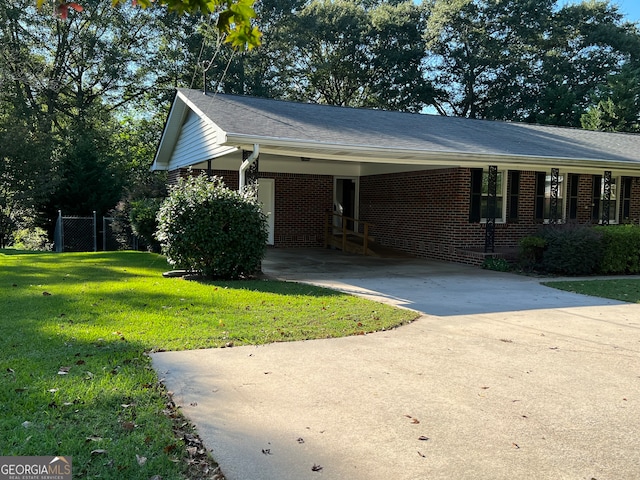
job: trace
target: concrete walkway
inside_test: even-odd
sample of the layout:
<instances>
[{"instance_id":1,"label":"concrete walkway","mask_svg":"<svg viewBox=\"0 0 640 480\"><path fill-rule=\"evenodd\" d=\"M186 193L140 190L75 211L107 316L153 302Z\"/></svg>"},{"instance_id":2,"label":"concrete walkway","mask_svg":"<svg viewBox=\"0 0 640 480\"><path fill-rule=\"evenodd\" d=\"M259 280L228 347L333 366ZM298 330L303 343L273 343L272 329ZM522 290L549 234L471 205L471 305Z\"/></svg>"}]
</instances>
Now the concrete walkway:
<instances>
[{"instance_id":1,"label":"concrete walkway","mask_svg":"<svg viewBox=\"0 0 640 480\"><path fill-rule=\"evenodd\" d=\"M154 353L153 364L187 417L191 419L228 480L379 479L628 479L640 477L640 305L625 304L560 292L540 285L536 279L449 264L405 259L365 259L321 251L301 252L272 250L263 265L264 272L282 278L328 285L410 307L428 313L412 324L395 330L357 337L225 349Z\"/></svg>"}]
</instances>

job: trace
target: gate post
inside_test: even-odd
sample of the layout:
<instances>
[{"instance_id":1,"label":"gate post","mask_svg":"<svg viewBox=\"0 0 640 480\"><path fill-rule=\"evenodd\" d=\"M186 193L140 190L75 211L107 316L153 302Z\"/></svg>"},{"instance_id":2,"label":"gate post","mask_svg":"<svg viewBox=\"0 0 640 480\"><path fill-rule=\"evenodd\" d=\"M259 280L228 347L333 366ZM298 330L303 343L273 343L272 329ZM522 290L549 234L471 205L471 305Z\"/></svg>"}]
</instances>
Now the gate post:
<instances>
[{"instance_id":1,"label":"gate post","mask_svg":"<svg viewBox=\"0 0 640 480\"><path fill-rule=\"evenodd\" d=\"M96 211L93 211L93 251L97 253L97 224Z\"/></svg>"}]
</instances>

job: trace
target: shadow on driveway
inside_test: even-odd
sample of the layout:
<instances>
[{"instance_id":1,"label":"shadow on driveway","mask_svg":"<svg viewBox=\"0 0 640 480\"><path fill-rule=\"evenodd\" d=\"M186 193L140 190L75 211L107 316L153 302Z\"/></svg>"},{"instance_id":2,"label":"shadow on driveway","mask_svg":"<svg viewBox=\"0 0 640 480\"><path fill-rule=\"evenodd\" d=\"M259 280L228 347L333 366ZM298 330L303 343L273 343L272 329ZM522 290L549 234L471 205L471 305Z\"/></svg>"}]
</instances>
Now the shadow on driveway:
<instances>
[{"instance_id":1,"label":"shadow on driveway","mask_svg":"<svg viewBox=\"0 0 640 480\"><path fill-rule=\"evenodd\" d=\"M449 264L416 260L352 258L327 251L270 251L262 267L268 275L329 286L430 313L401 328L355 337L219 349L153 353L153 364L185 414L193 423L228 480L396 480L633 479L640 473L640 305L624 304L558 291L539 285L537 279Z\"/></svg>"},{"instance_id":2,"label":"shadow on driveway","mask_svg":"<svg viewBox=\"0 0 640 480\"><path fill-rule=\"evenodd\" d=\"M377 258L352 255L325 249L269 249L263 264L264 273L274 278L308 283L331 288L433 315L445 316L587 306L619 305L623 302L565 292L541 285L540 281L548 279L484 270L477 267L415 258Z\"/></svg>"}]
</instances>

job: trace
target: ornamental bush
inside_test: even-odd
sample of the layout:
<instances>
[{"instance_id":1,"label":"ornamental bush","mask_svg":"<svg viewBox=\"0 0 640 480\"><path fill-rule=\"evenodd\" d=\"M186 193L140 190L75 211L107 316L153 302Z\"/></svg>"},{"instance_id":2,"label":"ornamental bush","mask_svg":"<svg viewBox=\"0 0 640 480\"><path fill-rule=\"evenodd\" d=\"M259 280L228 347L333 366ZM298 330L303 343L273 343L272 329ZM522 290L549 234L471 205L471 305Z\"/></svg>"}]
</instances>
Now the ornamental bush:
<instances>
[{"instance_id":1,"label":"ornamental bush","mask_svg":"<svg viewBox=\"0 0 640 480\"><path fill-rule=\"evenodd\" d=\"M545 248L542 261L542 268L546 271L551 273L571 275L589 275L595 273L599 269L603 251L602 244L602 234L590 226L584 225L565 224L556 226L548 226L542 229L539 236L545 240Z\"/></svg>"},{"instance_id":2,"label":"ornamental bush","mask_svg":"<svg viewBox=\"0 0 640 480\"><path fill-rule=\"evenodd\" d=\"M600 269L601 272L607 274L635 274L640 273L640 227L633 225L621 225L617 226L604 226L594 227L602 234L604 251Z\"/></svg>"},{"instance_id":3,"label":"ornamental bush","mask_svg":"<svg viewBox=\"0 0 640 480\"><path fill-rule=\"evenodd\" d=\"M172 187L167 198L161 206L157 214L158 228L156 236L169 262L177 268L189 270L207 276L233 279L257 273L265 253L267 237L267 220L261 209L255 190L249 188L241 192L226 188L221 178L202 176L179 179L178 184Z\"/></svg>"}]
</instances>

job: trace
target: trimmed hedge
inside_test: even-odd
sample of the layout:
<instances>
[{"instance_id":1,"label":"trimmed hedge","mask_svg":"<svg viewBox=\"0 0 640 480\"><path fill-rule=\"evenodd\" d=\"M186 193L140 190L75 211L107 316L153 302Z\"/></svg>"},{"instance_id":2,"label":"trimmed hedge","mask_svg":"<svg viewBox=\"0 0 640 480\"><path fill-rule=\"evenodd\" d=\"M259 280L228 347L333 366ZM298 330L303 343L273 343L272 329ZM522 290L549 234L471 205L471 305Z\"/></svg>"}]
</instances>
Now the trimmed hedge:
<instances>
[{"instance_id":1,"label":"trimmed hedge","mask_svg":"<svg viewBox=\"0 0 640 480\"><path fill-rule=\"evenodd\" d=\"M602 258L602 235L590 226L567 224L555 226L548 226L540 231L540 235L545 241L545 249L543 253L542 266L545 271L556 274L575 275L589 275L597 272Z\"/></svg>"},{"instance_id":2,"label":"trimmed hedge","mask_svg":"<svg viewBox=\"0 0 640 480\"><path fill-rule=\"evenodd\" d=\"M599 226L594 228L602 235L603 251L603 257L600 265L599 272L606 274L635 274L640 273L640 227L633 225L620 225L618 226Z\"/></svg>"},{"instance_id":3,"label":"trimmed hedge","mask_svg":"<svg viewBox=\"0 0 640 480\"><path fill-rule=\"evenodd\" d=\"M589 275L597 273L608 274L640 274L640 227L632 225L595 226L566 224L554 226L545 226L535 235L523 238L520 242L520 262L523 268L540 270L549 273L569 275Z\"/></svg>"}]
</instances>

